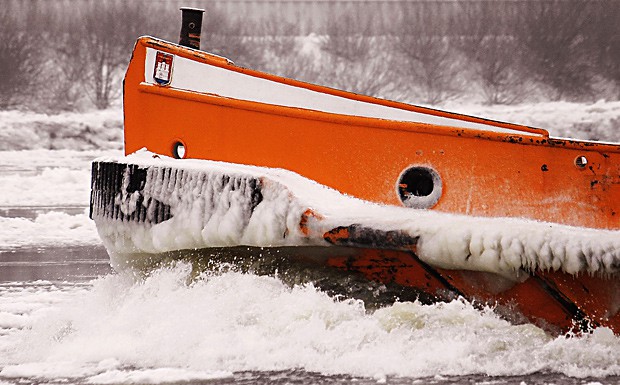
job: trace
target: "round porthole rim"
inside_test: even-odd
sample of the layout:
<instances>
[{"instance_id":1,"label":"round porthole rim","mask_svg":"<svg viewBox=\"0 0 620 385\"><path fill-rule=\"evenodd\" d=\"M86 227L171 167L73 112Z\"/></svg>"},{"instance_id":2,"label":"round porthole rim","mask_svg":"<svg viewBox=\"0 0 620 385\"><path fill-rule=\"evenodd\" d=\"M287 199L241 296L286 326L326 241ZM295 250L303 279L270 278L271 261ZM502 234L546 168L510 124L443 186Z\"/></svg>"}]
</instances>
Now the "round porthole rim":
<instances>
[{"instance_id":1,"label":"round porthole rim","mask_svg":"<svg viewBox=\"0 0 620 385\"><path fill-rule=\"evenodd\" d=\"M395 190L397 197L405 207L419 209L429 209L435 206L441 198L443 194L443 181L440 174L432 165L426 164L412 164L407 167L400 173L396 183ZM409 195L405 199L401 193L402 181L406 174L413 170L417 170L425 172L431 177L433 185L431 193L423 196Z\"/></svg>"},{"instance_id":2,"label":"round porthole rim","mask_svg":"<svg viewBox=\"0 0 620 385\"><path fill-rule=\"evenodd\" d=\"M187 154L187 146L183 140L177 139L173 142L172 147L172 156L176 159L182 159L186 158ZM183 147L183 155L179 154L179 148Z\"/></svg>"}]
</instances>

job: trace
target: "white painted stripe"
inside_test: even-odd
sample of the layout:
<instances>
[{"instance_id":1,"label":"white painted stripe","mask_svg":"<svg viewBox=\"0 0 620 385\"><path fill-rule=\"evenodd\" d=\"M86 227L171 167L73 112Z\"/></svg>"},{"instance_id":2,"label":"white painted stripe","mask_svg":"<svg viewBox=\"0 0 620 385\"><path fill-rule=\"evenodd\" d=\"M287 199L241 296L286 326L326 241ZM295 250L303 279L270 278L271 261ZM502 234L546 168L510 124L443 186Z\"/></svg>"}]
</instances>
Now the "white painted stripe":
<instances>
[{"instance_id":1,"label":"white painted stripe","mask_svg":"<svg viewBox=\"0 0 620 385\"><path fill-rule=\"evenodd\" d=\"M260 78L255 77L188 59L175 55L173 65L171 88L197 92L215 94L220 96L242 100L346 115L384 119L396 121L414 122L471 129L514 134L523 134L523 131L509 129L486 124L470 122L458 119L437 116L416 112L340 97ZM145 81L154 85L153 74L157 50L147 47L145 67Z\"/></svg>"}]
</instances>

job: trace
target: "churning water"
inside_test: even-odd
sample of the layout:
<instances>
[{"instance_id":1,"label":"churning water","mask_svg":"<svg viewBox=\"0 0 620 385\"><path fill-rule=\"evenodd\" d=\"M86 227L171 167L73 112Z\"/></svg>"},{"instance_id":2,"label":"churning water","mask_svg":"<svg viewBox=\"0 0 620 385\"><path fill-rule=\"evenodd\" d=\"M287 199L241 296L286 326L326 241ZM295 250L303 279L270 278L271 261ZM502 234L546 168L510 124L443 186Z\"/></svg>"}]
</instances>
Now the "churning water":
<instances>
[{"instance_id":1,"label":"churning water","mask_svg":"<svg viewBox=\"0 0 620 385\"><path fill-rule=\"evenodd\" d=\"M481 309L461 300L429 306L414 302L396 302L371 310L360 300L328 295L310 284L292 286L276 276L261 276L226 268L195 275L188 263L180 263L156 270L147 276L116 274L100 267L106 257L85 248L81 258L66 257L61 253L47 254L33 263L40 267L39 276L18 281L0 272L0 384L72 384L219 383L242 384L292 383L495 384L615 384L620 382L620 338L604 327L586 335L551 337L533 325L512 325L501 319L489 309ZM39 280L46 275L45 258L50 262L63 260L66 267L63 279ZM90 279L94 272L102 277Z\"/></svg>"}]
</instances>

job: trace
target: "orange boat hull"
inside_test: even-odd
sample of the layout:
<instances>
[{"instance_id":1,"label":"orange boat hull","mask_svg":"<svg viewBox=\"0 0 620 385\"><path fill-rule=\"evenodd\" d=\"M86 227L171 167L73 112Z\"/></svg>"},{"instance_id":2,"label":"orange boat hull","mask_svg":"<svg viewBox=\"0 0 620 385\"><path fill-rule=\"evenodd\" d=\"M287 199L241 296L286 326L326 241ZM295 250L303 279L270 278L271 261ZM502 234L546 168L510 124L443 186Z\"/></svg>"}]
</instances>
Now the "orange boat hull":
<instances>
[{"instance_id":1,"label":"orange boat hull","mask_svg":"<svg viewBox=\"0 0 620 385\"><path fill-rule=\"evenodd\" d=\"M150 38L140 38L137 43L124 81L125 145L126 155L143 148L157 154L287 169L346 194L369 201L392 205L408 205L410 196L421 199L423 207L444 212L483 217L505 217L524 218L594 229L619 230L618 205L620 198L620 145L552 138L543 130L448 113L334 90L237 67L224 58ZM443 301L457 296L510 309L545 328L564 332L589 326L606 326L620 333L620 281L616 275L573 275L561 272L533 271L522 281L511 281L492 273L431 267L417 258L415 245L356 244L346 229L335 229L321 236L331 244L350 246L356 250L344 256L333 254L323 261L327 266L362 274L369 279L414 288ZM294 91L291 95L319 96L327 111L302 99L298 105L269 103L270 95L258 100L238 98L207 89L195 90L191 82L200 83L200 78L187 77L183 87L175 87L177 63L192 63L248 80L248 89L255 84L271 85L258 93L269 93L270 88ZM365 116L363 110L376 108L382 111L429 116L434 123ZM410 170L431 170L428 192L422 184L411 191L412 179L405 178ZM325 101L344 102L361 109L361 114L333 112ZM308 236L307 221L321 220L310 212L300 218L300 231ZM158 71L161 66L167 66L161 81ZM179 144L184 148L184 155L177 154Z\"/></svg>"},{"instance_id":2,"label":"orange boat hull","mask_svg":"<svg viewBox=\"0 0 620 385\"><path fill-rule=\"evenodd\" d=\"M184 143L187 157L288 169L349 195L380 203L402 205L398 192L399 178L404 171L415 165L431 167L441 176L442 192L433 210L477 216L527 218L590 228L619 229L620 175L620 146L550 138L545 131L479 119L361 96L294 81L233 66L220 57L143 37L137 43L125 81L124 101L125 115L125 147L127 155L144 147L154 152L172 156L175 143ZM145 83L145 59L147 47L245 75L359 101L507 128L515 132L503 133L337 114L236 99ZM588 161L584 168L576 166L576 159L582 157Z\"/></svg>"}]
</instances>

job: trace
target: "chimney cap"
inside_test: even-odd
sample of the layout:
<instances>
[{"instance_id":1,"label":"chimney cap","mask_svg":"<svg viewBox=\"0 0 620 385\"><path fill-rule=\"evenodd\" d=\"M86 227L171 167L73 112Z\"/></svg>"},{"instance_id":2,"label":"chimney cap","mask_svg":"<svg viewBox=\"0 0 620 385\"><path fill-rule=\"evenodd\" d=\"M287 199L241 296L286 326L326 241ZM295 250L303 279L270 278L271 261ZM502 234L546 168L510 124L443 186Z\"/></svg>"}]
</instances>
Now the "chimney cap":
<instances>
[{"instance_id":1,"label":"chimney cap","mask_svg":"<svg viewBox=\"0 0 620 385\"><path fill-rule=\"evenodd\" d=\"M180 7L180 10L184 11L186 10L190 11L203 12L204 14L205 10L204 9L191 7Z\"/></svg>"}]
</instances>

